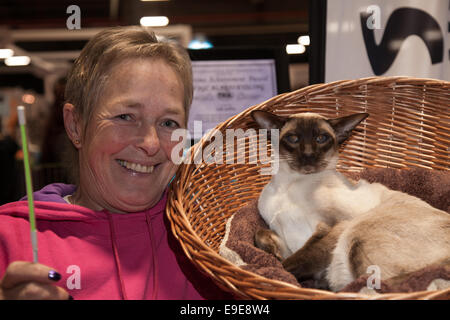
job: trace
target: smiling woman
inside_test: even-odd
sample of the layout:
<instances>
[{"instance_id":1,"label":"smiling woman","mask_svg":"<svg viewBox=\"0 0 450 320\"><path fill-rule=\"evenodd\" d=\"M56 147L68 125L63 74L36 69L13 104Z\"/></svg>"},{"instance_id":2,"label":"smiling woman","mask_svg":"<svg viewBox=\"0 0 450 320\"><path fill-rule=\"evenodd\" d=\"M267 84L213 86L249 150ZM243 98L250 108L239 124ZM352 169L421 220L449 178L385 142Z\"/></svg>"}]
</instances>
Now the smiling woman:
<instances>
[{"instance_id":1,"label":"smiling woman","mask_svg":"<svg viewBox=\"0 0 450 320\"><path fill-rule=\"evenodd\" d=\"M177 168L171 158L171 151L179 141L170 141L174 130L186 127L188 110L192 99L192 77L190 61L186 51L173 43L157 41L155 35L139 27L119 27L102 31L89 42L75 62L67 81L63 111L65 128L71 142L71 154L74 185L52 184L34 194L39 246L39 264L24 262L32 259L27 218L27 202L20 201L0 207L0 275L4 275L0 283L0 299L66 299L71 296L80 299L194 299L228 297L199 273L187 261L169 232L164 217L169 182Z\"/></svg>"},{"instance_id":2,"label":"smiling woman","mask_svg":"<svg viewBox=\"0 0 450 320\"><path fill-rule=\"evenodd\" d=\"M107 209L112 212L138 212L155 205L160 199L168 183L175 172L176 167L170 157L172 149L177 142L170 139L172 131L185 125L186 121L183 103L183 85L176 73L164 60L156 59L128 58L115 66L108 79L84 133L83 123L78 123L73 104L68 103L63 107L69 136L72 141L80 141L74 144L79 153L79 187L71 199L72 202L95 210Z\"/></svg>"},{"instance_id":3,"label":"smiling woman","mask_svg":"<svg viewBox=\"0 0 450 320\"><path fill-rule=\"evenodd\" d=\"M122 86L122 90L129 89L138 82L135 80L133 84L121 78L126 67L121 71L115 68L120 65L134 65L129 61L133 60L137 63L134 70L139 69L139 64L143 59L163 62L175 76L182 90L182 102L184 121L188 121L185 115L189 114L189 108L192 102L193 90L191 64L186 51L173 42L159 42L154 34L150 33L139 27L130 27L128 28L111 28L100 33L86 45L75 63L67 83L65 96L68 102L74 106L74 116L79 120L83 134L87 133L87 126L96 107L102 103L101 99L110 93L103 91L108 84L118 87ZM73 181L77 184L80 176L78 161L78 150L75 143L75 148L71 148L72 174ZM135 101L132 97L116 96L114 103L126 111L126 107L133 106L141 103L141 101ZM167 113L171 112L178 107L167 105ZM152 91L152 87L145 87L146 91L156 93L159 91ZM150 77L155 81L159 80L156 75ZM129 77L133 79L134 75L130 70ZM179 124L185 126L186 122ZM151 67L146 69L151 72ZM173 85L169 90L174 90ZM85 137L80 136L80 141ZM109 91L115 91L111 87ZM180 109L174 112L180 113ZM124 112L123 117L128 113ZM116 79L111 80L116 75Z\"/></svg>"}]
</instances>

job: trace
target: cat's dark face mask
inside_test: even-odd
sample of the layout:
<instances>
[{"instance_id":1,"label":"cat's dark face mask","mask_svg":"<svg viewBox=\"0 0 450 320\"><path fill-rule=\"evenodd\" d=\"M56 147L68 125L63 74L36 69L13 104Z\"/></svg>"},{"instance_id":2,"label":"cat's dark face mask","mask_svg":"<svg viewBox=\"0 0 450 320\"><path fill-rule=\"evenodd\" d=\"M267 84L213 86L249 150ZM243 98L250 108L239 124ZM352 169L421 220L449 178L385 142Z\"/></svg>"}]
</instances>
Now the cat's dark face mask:
<instances>
[{"instance_id":1,"label":"cat's dark face mask","mask_svg":"<svg viewBox=\"0 0 450 320\"><path fill-rule=\"evenodd\" d=\"M334 131L324 118L313 116L303 116L289 119L281 129L279 146L280 154L280 160L285 160L292 169L304 174L316 173L324 170L332 159L337 154L338 145Z\"/></svg>"},{"instance_id":2,"label":"cat's dark face mask","mask_svg":"<svg viewBox=\"0 0 450 320\"><path fill-rule=\"evenodd\" d=\"M253 111L252 116L255 120L262 128L271 129L276 128L280 130L280 139L279 143L280 161L286 161L292 170L305 174L317 173L329 168L334 169L339 146L350 136L352 130L363 120L369 115L365 113L357 114L334 119L327 119L317 114L309 113L302 113L294 115L290 117L282 117L263 111Z\"/></svg>"}]
</instances>

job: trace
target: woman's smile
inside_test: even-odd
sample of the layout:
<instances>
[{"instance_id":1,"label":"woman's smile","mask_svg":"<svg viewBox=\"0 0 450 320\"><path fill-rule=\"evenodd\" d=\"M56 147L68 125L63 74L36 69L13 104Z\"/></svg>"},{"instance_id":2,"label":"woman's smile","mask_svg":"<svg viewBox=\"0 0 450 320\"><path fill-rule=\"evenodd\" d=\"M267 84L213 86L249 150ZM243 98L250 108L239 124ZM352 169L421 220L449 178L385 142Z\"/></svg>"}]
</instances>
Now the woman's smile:
<instances>
[{"instance_id":1,"label":"woman's smile","mask_svg":"<svg viewBox=\"0 0 450 320\"><path fill-rule=\"evenodd\" d=\"M126 169L131 172L135 173L146 174L150 174L154 171L155 165L142 165L138 163L133 162L124 160L116 160L122 168Z\"/></svg>"}]
</instances>

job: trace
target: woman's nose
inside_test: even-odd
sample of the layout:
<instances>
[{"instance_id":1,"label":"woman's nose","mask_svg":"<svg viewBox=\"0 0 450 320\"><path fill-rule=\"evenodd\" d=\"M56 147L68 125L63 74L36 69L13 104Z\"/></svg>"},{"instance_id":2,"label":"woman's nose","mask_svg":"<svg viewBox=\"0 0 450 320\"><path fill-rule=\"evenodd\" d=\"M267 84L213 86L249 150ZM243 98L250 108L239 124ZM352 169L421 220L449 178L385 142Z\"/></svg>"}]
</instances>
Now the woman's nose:
<instances>
[{"instance_id":1,"label":"woman's nose","mask_svg":"<svg viewBox=\"0 0 450 320\"><path fill-rule=\"evenodd\" d=\"M145 126L141 128L140 136L137 145L138 148L142 150L147 154L145 155L152 156L154 155L159 151L160 147L160 141L157 132L156 128L153 126Z\"/></svg>"}]
</instances>

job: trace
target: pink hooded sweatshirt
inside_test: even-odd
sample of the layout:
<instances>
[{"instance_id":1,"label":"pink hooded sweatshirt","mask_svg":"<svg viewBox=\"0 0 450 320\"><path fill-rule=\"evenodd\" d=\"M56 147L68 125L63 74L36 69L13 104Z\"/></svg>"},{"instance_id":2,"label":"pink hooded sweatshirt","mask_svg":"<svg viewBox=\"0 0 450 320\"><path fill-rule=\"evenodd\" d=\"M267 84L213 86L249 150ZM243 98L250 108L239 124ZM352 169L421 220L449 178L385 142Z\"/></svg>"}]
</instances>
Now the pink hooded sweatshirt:
<instances>
[{"instance_id":1,"label":"pink hooded sweatshirt","mask_svg":"<svg viewBox=\"0 0 450 320\"><path fill-rule=\"evenodd\" d=\"M113 214L106 211L94 211L80 206L68 204L63 197L74 192L76 186L61 184L51 184L34 194L36 221L38 232L38 257L40 263L55 269L63 276L57 284L66 290L75 299L218 299L231 298L197 270L183 254L179 245L173 237L164 213L167 197L166 192L156 206L143 212L124 214ZM2 277L8 265L15 260L32 261L32 253L27 201L19 201L0 206L0 277Z\"/></svg>"}]
</instances>

